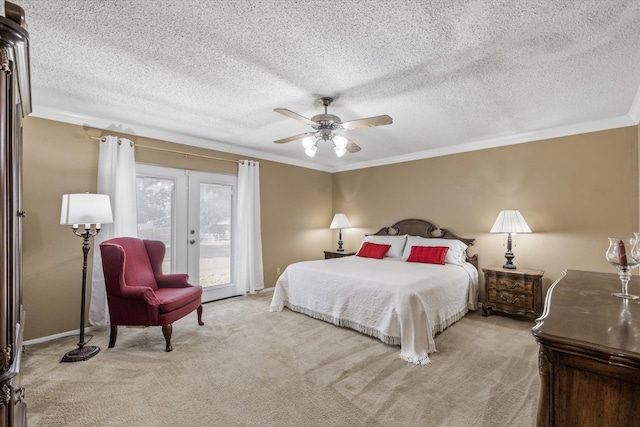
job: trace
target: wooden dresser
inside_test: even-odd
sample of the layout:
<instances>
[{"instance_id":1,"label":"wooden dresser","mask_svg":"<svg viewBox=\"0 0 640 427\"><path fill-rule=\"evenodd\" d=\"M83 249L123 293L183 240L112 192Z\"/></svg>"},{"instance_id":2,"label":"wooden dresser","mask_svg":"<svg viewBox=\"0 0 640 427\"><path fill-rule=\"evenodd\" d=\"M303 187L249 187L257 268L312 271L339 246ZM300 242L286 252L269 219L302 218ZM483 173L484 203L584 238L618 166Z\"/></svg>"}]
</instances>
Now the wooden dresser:
<instances>
[{"instance_id":1,"label":"wooden dresser","mask_svg":"<svg viewBox=\"0 0 640 427\"><path fill-rule=\"evenodd\" d=\"M0 399L0 426L26 426L26 405L24 401L25 394L20 382L20 368L24 319L22 304L22 224L24 215L22 202L22 118L31 112L28 42L28 35L24 18L24 12L20 7L4 1L5 16L0 16L0 197L2 201L0 205Z\"/></svg>"},{"instance_id":2,"label":"wooden dresser","mask_svg":"<svg viewBox=\"0 0 640 427\"><path fill-rule=\"evenodd\" d=\"M539 366L541 385L537 422L538 426L640 426L640 306L637 300L626 300L612 296L611 292L619 292L622 286L616 274L588 272L569 270L548 290L543 314L532 331L539 346ZM629 285L630 293L640 294L640 278L635 275Z\"/></svg>"}]
</instances>

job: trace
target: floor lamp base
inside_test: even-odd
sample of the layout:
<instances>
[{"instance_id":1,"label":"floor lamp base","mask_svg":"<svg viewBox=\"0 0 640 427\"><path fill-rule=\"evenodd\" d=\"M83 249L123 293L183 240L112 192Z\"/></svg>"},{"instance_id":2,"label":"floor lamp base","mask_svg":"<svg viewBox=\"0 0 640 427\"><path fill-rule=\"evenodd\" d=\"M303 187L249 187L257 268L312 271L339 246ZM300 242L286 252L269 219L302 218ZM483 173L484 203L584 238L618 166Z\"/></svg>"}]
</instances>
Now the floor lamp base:
<instances>
[{"instance_id":1,"label":"floor lamp base","mask_svg":"<svg viewBox=\"0 0 640 427\"><path fill-rule=\"evenodd\" d=\"M61 361L62 362L74 362L87 360L96 355L100 350L100 348L95 346L85 346L80 348L75 349L65 354Z\"/></svg>"}]
</instances>

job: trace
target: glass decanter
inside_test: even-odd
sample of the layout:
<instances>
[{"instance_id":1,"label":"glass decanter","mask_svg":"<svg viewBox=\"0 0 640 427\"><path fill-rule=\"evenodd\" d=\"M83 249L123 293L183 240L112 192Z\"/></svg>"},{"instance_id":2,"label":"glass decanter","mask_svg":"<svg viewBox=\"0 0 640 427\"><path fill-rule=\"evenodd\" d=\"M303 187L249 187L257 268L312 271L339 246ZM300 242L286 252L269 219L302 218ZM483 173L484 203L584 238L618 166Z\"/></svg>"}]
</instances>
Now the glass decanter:
<instances>
[{"instance_id":1,"label":"glass decanter","mask_svg":"<svg viewBox=\"0 0 640 427\"><path fill-rule=\"evenodd\" d=\"M611 294L617 297L628 299L636 299L640 298L639 296L628 293L628 286L631 276L631 271L640 265L640 250L638 238L640 234L636 234L635 238L608 238L609 242L609 247L606 253L606 258L608 262L616 267L618 271L618 275L622 284L621 292ZM638 255L637 260L634 254Z\"/></svg>"}]
</instances>

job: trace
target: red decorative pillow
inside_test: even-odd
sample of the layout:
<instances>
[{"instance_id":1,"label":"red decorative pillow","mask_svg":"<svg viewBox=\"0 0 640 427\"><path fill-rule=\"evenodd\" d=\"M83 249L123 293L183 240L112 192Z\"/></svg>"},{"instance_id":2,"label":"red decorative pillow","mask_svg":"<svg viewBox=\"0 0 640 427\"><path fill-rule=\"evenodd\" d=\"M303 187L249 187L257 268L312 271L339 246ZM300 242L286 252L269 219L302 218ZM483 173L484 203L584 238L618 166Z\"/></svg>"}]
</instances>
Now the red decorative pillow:
<instances>
[{"instance_id":1,"label":"red decorative pillow","mask_svg":"<svg viewBox=\"0 0 640 427\"><path fill-rule=\"evenodd\" d=\"M414 262L427 263L438 264L445 265L445 257L450 247L440 246L413 246L409 256L406 262Z\"/></svg>"},{"instance_id":2,"label":"red decorative pillow","mask_svg":"<svg viewBox=\"0 0 640 427\"><path fill-rule=\"evenodd\" d=\"M374 258L378 259L382 259L391 246L392 245L386 244L379 244L367 242L364 242L359 250L355 256Z\"/></svg>"}]
</instances>

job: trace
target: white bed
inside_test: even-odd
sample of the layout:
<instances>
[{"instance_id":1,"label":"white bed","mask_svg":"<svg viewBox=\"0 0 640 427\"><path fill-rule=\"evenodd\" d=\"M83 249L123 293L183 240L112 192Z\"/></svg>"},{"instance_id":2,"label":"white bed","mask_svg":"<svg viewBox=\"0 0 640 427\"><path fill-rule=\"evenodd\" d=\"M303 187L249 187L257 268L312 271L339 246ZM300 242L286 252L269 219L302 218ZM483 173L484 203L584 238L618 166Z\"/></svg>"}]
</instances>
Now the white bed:
<instances>
[{"instance_id":1,"label":"white bed","mask_svg":"<svg viewBox=\"0 0 640 427\"><path fill-rule=\"evenodd\" d=\"M380 259L356 256L295 263L286 268L276 284L270 310L281 311L284 307L336 325L347 327L379 339L388 344L401 346L401 359L416 364L429 364L428 354L436 351L434 336L463 317L470 310L477 309L478 285L477 257L468 258L464 249L461 258L450 258L457 253L453 248L464 248L473 243L472 239L460 239L445 230L438 229L430 223L420 220L403 220L364 239L370 242L385 242L392 243L384 258ZM412 246L450 246L445 265L406 261ZM404 231L412 232L408 238Z\"/></svg>"}]
</instances>

